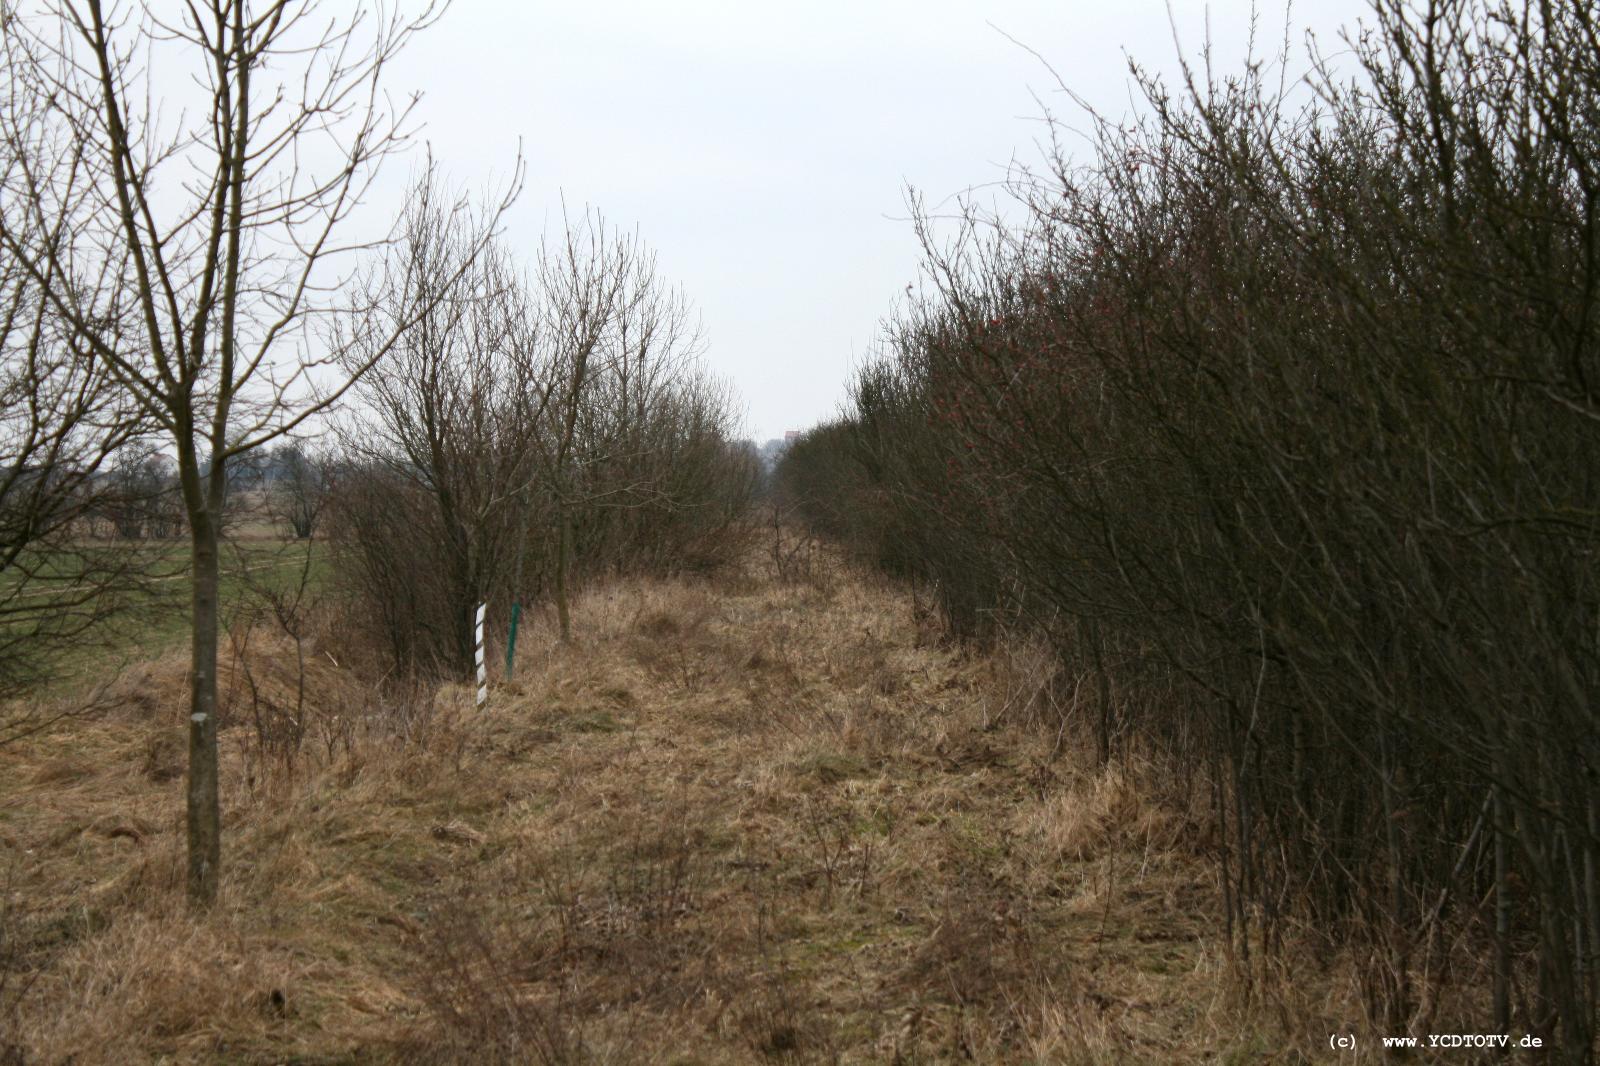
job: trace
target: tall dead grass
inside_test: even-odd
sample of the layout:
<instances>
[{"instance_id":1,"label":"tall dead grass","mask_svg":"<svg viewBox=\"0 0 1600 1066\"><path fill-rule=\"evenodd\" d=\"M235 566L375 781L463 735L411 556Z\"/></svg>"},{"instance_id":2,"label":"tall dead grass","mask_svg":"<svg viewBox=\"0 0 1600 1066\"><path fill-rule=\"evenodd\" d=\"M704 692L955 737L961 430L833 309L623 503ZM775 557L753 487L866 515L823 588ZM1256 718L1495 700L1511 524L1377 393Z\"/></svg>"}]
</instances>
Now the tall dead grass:
<instances>
[{"instance_id":1,"label":"tall dead grass","mask_svg":"<svg viewBox=\"0 0 1600 1066\"><path fill-rule=\"evenodd\" d=\"M524 633L515 684L497 684L482 712L455 686L399 698L360 682L314 641L303 699L294 649L264 632L250 634L221 680L230 698L223 736L227 875L217 909L196 920L182 907L179 752L161 738L181 732L183 666L174 658L147 664L118 681L113 709L0 752L0 841L11 876L0 986L0 1048L16 1062L291 1061L466 1062L1201 1061L1317 1047L1351 993L1335 976L1311 981L1286 1014L1231 1000L1200 813L1153 756L1098 763L1080 735L1073 687L1030 645L975 655L930 634L905 590L858 576L824 552L803 580L756 555L743 571L700 582L642 581L591 590L575 604L573 644L557 642L553 620L534 616ZM266 756L255 716L298 706L303 740L292 761Z\"/></svg>"}]
</instances>

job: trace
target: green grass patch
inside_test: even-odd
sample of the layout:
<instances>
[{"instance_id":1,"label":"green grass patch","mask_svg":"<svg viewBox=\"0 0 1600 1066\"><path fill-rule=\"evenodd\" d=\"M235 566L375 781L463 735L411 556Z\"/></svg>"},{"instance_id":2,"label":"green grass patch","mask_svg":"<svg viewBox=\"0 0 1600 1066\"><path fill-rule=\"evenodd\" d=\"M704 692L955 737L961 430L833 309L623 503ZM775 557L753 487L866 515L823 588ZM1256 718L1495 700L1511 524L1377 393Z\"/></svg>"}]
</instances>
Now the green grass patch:
<instances>
[{"instance_id":1,"label":"green grass patch","mask_svg":"<svg viewBox=\"0 0 1600 1066\"><path fill-rule=\"evenodd\" d=\"M192 574L189 543L177 540L133 547L139 554L137 576L107 588L109 616L42 666L49 677L34 694L44 696L59 695L112 674L124 664L155 658L188 643L191 630ZM326 545L315 543L272 541L223 542L218 590L224 628L255 608L265 609L271 592L293 595L304 573L308 601L329 585L333 563ZM130 549L110 544L83 548L87 552L126 552ZM0 574L0 586L22 580L20 574ZM46 572L53 564L45 560L41 565ZM63 569L70 564L64 559L56 568Z\"/></svg>"}]
</instances>

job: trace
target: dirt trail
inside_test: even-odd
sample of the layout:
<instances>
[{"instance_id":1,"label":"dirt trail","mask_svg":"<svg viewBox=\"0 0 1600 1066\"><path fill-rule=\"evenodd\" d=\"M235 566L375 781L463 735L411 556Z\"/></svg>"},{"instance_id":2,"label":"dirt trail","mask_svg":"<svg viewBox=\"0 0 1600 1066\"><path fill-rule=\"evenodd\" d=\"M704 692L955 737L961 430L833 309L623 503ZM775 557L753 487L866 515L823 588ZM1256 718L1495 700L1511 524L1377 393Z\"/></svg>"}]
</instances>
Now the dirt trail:
<instances>
[{"instance_id":1,"label":"dirt trail","mask_svg":"<svg viewBox=\"0 0 1600 1066\"><path fill-rule=\"evenodd\" d=\"M517 684L498 684L485 713L451 690L430 717L335 726L331 696L290 772L255 753L242 704L227 738L227 880L218 913L197 924L182 917L180 784L154 736L177 715L164 696L0 754L0 858L12 867L12 966L34 973L9 1037L39 1061L357 1061L671 1062L1206 1061L1281 1051L1281 1040L1227 1005L1208 864L1179 797L1152 798L1136 768L1092 769L1068 731L1041 728L1043 661L1025 650L975 657L933 640L902 591L814 558L805 579L780 583L764 564L708 583L637 583L589 592L576 606L577 645L563 649L539 622L523 635ZM269 702L288 656L254 668ZM330 693L348 682L318 674L313 686ZM177 684L156 670L139 691Z\"/></svg>"}]
</instances>

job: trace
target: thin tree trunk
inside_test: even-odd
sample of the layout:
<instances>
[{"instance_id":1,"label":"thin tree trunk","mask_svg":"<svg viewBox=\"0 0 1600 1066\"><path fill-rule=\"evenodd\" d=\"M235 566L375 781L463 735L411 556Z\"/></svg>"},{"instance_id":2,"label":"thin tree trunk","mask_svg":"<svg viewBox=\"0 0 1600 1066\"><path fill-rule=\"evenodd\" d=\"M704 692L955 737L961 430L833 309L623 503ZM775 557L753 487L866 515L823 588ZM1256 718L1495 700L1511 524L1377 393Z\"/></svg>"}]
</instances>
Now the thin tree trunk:
<instances>
[{"instance_id":1,"label":"thin tree trunk","mask_svg":"<svg viewBox=\"0 0 1600 1066\"><path fill-rule=\"evenodd\" d=\"M556 570L555 577L555 592L560 632L560 640L564 643L569 643L571 639L571 627L568 592L568 577L572 538L570 518L564 502L560 508Z\"/></svg>"},{"instance_id":2,"label":"thin tree trunk","mask_svg":"<svg viewBox=\"0 0 1600 1066\"><path fill-rule=\"evenodd\" d=\"M1109 764L1111 752L1111 736L1113 710L1110 680L1105 664L1099 624L1091 622L1088 628L1097 680L1098 721L1096 731L1098 765L1103 768Z\"/></svg>"},{"instance_id":3,"label":"thin tree trunk","mask_svg":"<svg viewBox=\"0 0 1600 1066\"><path fill-rule=\"evenodd\" d=\"M514 679L514 658L518 624L522 606L523 592L522 586L528 542L531 508L525 488L518 496L520 513L518 523L518 533L515 547L516 555L510 590L511 606L511 617L508 637L505 679L509 683Z\"/></svg>"},{"instance_id":4,"label":"thin tree trunk","mask_svg":"<svg viewBox=\"0 0 1600 1066\"><path fill-rule=\"evenodd\" d=\"M213 514L203 511L190 515L192 535L192 643L189 745L189 771L187 795L188 896L192 906L207 907L216 900L220 873L220 820L217 727L216 723L219 565L218 529Z\"/></svg>"},{"instance_id":5,"label":"thin tree trunk","mask_svg":"<svg viewBox=\"0 0 1600 1066\"><path fill-rule=\"evenodd\" d=\"M1509 831L1506 811L1499 786L1493 786L1493 822L1494 826L1493 849L1495 896L1494 917L1494 962L1492 995L1496 1028L1501 1032L1509 1032L1511 1020L1510 929L1511 904L1507 887L1509 861L1507 839Z\"/></svg>"}]
</instances>

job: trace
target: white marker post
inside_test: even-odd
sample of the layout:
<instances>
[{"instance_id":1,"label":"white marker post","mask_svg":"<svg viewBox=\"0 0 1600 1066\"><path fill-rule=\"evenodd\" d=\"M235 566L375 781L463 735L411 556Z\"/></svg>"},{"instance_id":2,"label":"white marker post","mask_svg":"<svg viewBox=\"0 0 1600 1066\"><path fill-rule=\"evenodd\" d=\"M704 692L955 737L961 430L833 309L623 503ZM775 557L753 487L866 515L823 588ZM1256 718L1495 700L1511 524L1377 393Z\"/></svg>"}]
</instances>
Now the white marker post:
<instances>
[{"instance_id":1,"label":"white marker post","mask_svg":"<svg viewBox=\"0 0 1600 1066\"><path fill-rule=\"evenodd\" d=\"M481 708L487 701L487 679L484 646L484 631L486 611L486 604L480 604L476 612L475 639L475 653L477 676L477 686L476 705Z\"/></svg>"}]
</instances>

